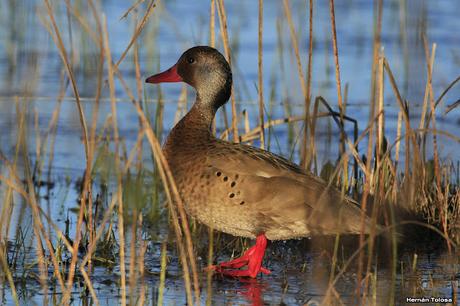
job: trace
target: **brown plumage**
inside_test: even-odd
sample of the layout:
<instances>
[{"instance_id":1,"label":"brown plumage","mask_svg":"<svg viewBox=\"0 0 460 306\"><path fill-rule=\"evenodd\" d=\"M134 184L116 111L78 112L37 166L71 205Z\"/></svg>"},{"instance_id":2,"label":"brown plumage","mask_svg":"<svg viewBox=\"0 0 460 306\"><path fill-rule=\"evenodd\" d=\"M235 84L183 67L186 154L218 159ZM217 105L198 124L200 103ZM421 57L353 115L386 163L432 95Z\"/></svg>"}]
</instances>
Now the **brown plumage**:
<instances>
[{"instance_id":1,"label":"brown plumage","mask_svg":"<svg viewBox=\"0 0 460 306\"><path fill-rule=\"evenodd\" d=\"M216 50L209 47L201 46L188 49L175 65L167 71L151 77L145 81L152 83L184 81L195 88L197 92L196 102L183 119L171 130L163 149L186 207L187 213L201 222L217 230L237 236L253 238L258 237L256 246L248 250L243 258L212 267L213 269L232 276L255 276L258 272L269 273L261 265L266 243L265 237L271 240L298 238L316 234L359 233L361 226L361 211L354 200L342 194L319 178L305 171L295 164L273 153L243 144L227 142L214 137L211 131L211 125L218 108L228 101L231 91L232 77L230 68L224 57ZM240 268L242 260L249 265L248 270L224 270L228 268ZM370 223L366 218L365 233L370 231Z\"/></svg>"}]
</instances>

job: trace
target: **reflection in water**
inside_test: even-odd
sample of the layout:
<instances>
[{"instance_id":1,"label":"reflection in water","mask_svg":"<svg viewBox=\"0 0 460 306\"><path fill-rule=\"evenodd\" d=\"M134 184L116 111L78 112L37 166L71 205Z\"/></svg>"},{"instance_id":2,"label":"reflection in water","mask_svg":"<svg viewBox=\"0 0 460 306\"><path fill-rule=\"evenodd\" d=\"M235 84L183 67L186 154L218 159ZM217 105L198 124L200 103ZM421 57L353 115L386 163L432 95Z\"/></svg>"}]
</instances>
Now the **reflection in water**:
<instances>
[{"instance_id":1,"label":"reflection in water","mask_svg":"<svg viewBox=\"0 0 460 306\"><path fill-rule=\"evenodd\" d=\"M242 279L243 287L239 290L237 292L245 297L248 301L249 305L256 306L264 305L263 294L270 286L266 283L257 279Z\"/></svg>"}]
</instances>

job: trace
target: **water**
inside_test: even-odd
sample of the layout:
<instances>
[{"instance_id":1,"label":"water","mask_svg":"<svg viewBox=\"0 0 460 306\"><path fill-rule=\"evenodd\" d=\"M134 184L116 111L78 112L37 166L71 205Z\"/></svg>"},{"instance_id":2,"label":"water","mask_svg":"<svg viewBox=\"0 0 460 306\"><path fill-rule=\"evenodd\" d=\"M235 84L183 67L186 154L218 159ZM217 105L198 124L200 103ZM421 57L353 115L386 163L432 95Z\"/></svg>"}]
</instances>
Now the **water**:
<instances>
[{"instance_id":1,"label":"water","mask_svg":"<svg viewBox=\"0 0 460 306\"><path fill-rule=\"evenodd\" d=\"M23 0L0 3L0 56L0 149L10 161L14 156L18 137L17 108L24 107L27 119L26 132L28 155L32 161L37 160L36 145L44 136L57 105L62 84L63 66L56 47L40 19L47 18L44 5L41 1ZM408 101L412 127L418 127L423 101L427 76L422 34L426 35L429 49L436 42L436 54L433 75L434 99L457 77L460 66L460 21L457 17L460 7L459 1L410 1L383 1L382 46L404 99ZM264 263L274 272L255 281L217 279L212 282L212 304L284 304L293 305L318 302L324 298L329 279L331 247L314 247L316 243L293 242L289 244L274 243L269 246L271 258ZM336 21L342 85L347 87L347 114L359 121L359 133L365 129L368 121L373 47L373 4L369 1L336 1ZM209 1L164 1L155 11L139 39L140 68L143 78L171 66L186 48L208 42ZM81 131L71 87L67 83L57 123L52 172L43 174L43 180L54 183L47 191L46 185L40 189L40 205L63 230L66 218L70 220L70 237L74 234L77 215L70 209L78 207L77 181L82 177L85 163ZM265 1L263 53L264 59L264 94L270 119L303 114L303 103L289 31L281 1ZM227 1L226 5L233 56L233 69L238 111L247 110L253 128L258 117L257 92L257 1ZM403 304L406 296L452 296L452 292L458 292L459 266L457 260L446 255L443 244L437 252L414 248L399 255L395 302ZM57 21L72 62L86 118L91 118L97 84L97 66L98 50L72 16L70 33L65 5L57 0L54 6ZM336 111L337 98L327 2L315 2L312 96L322 95ZM121 55L133 34L133 23L130 18L119 20L130 4L118 2L101 1L100 9L106 16L111 49L115 62ZM128 152L135 144L139 129L138 116L121 85L117 80L116 91L120 137ZM92 280L102 305L119 302L118 265L113 268L97 267ZM338 130L331 120L320 119L318 131L318 169L325 163L337 159ZM183 283L176 253L171 251L165 295L167 305L181 304L185 302ZM446 106L458 100L460 87L455 85L446 95L438 107L437 128L459 137L458 108L445 115ZM146 269L151 272L145 279L149 304L154 304L157 296L160 246L157 239L149 244L145 258ZM298 36L302 63L306 68L308 39L307 9L304 1L290 1ZM287 126L281 125L271 131L270 150L298 160L299 135L290 143ZM16 194L17 207L13 212L9 239L13 239L16 229L21 228L28 243L32 245L31 211ZM165 103L163 137L173 124L181 87L176 83L162 86ZM390 141L394 141L399 107L387 80L385 90L386 133ZM354 304L357 268L353 266L348 269L335 288L345 304ZM25 283L18 282L21 303L42 303L44 297L32 272ZM387 264L376 271L375 293L379 301L386 301L390 287L391 271ZM460 146L458 140L439 136L441 159L457 163ZM119 68L131 89L136 87L133 56L130 52ZM158 86L144 86L141 93L153 119L157 104ZM98 119L99 135L110 111L108 86L104 85ZM7 283L2 282L2 303L14 303ZM165 236L164 228L160 224L153 235L146 229L145 238ZM91 300L75 291L75 303L84 304ZM34 262L35 251L34 247L25 255L25 262ZM84 14L91 15L84 1L76 1ZM414 252L420 254L415 271L411 269ZM216 126L220 132L225 128L220 112ZM43 153L44 166L49 162L49 145ZM231 253L223 251L216 260L227 260ZM359 145L359 154L366 154L366 141ZM288 99L292 109L287 114L283 102ZM149 149L145 145L144 160L150 159ZM147 4L142 4L138 14L143 15ZM296 136L303 126L299 124L294 126ZM188 89L189 105L193 100L193 93ZM7 168L0 163L0 172L5 175ZM21 174L24 165L21 157L18 163ZM205 266L205 250L199 264ZM224 50L218 37L217 49ZM2 183L0 193L3 198L5 187ZM345 129L351 137L352 125ZM274 107L268 108L270 95ZM406 2L406 10L401 10L401 4ZM41 137L37 138L36 124Z\"/></svg>"}]
</instances>

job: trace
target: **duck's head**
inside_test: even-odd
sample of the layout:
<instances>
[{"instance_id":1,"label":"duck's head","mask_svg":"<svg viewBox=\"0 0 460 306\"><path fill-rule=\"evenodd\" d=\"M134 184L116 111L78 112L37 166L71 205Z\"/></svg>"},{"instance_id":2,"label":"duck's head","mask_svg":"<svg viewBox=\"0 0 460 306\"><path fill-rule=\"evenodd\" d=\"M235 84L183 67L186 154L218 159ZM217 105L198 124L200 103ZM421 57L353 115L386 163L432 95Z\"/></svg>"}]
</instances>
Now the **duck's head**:
<instances>
[{"instance_id":1,"label":"duck's head","mask_svg":"<svg viewBox=\"0 0 460 306\"><path fill-rule=\"evenodd\" d=\"M145 82L153 84L167 82L184 82L194 87L197 93L197 102L199 107L210 107L215 111L221 106L226 103L229 98L231 93L232 77L231 69L228 63L222 54L215 49L207 46L196 46L185 51L174 66L165 71L147 78Z\"/></svg>"}]
</instances>

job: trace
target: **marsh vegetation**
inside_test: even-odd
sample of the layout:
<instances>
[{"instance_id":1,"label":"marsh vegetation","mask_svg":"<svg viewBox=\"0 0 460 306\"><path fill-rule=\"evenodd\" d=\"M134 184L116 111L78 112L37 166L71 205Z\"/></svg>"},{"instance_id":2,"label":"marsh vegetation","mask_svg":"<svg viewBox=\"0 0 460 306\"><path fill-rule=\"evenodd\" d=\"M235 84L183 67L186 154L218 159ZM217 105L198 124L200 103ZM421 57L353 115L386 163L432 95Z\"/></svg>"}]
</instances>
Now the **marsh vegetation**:
<instances>
[{"instance_id":1,"label":"marsh vegetation","mask_svg":"<svg viewBox=\"0 0 460 306\"><path fill-rule=\"evenodd\" d=\"M406 297L443 297L458 303L460 223L460 130L458 118L460 67L458 3L407 0L335 1L149 1L115 2L100 0L22 0L1 2L0 51L0 290L2 304L109 304L152 305L199 304L216 305L251 304L395 305L406 302ZM218 113L215 124L216 136L265 148L289 158L358 200L363 210L387 231L380 237L315 237L292 241L270 243L266 264L274 273L256 280L224 279L201 270L209 264L243 253L251 241L215 232L186 217L182 203L160 148L163 138L195 99L186 85L144 87L144 77L172 65L185 48L202 44L215 46L231 61L234 77L233 94L225 109Z\"/></svg>"}]
</instances>

